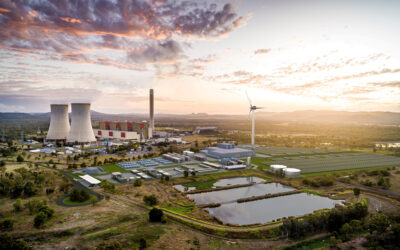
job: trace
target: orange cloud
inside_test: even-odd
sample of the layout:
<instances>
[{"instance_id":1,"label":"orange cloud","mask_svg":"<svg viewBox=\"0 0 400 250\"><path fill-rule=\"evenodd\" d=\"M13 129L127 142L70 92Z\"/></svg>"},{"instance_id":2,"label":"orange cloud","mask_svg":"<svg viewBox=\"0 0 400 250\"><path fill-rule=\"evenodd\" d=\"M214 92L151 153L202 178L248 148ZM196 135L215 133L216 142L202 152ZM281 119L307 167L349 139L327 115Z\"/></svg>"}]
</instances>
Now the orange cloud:
<instances>
[{"instance_id":1,"label":"orange cloud","mask_svg":"<svg viewBox=\"0 0 400 250\"><path fill-rule=\"evenodd\" d=\"M11 12L11 10L3 8L0 8L0 12Z\"/></svg>"},{"instance_id":2,"label":"orange cloud","mask_svg":"<svg viewBox=\"0 0 400 250\"><path fill-rule=\"evenodd\" d=\"M60 17L61 20L66 22L73 23L81 23L79 24L83 23L78 19L66 17Z\"/></svg>"}]
</instances>

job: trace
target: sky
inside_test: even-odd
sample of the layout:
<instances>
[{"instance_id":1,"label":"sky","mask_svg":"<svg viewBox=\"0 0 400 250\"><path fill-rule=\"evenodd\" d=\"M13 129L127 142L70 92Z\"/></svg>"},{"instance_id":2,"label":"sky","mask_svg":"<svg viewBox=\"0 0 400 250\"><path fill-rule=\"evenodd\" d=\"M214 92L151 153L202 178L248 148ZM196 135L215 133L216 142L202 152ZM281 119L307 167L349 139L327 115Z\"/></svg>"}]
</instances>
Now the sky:
<instances>
[{"instance_id":1,"label":"sky","mask_svg":"<svg viewBox=\"0 0 400 250\"><path fill-rule=\"evenodd\" d=\"M172 113L247 114L249 106L246 91L255 105L265 107L266 111L277 112L307 110L383 111L400 112L400 1L392 0L274 0L196 1L134 0L109 1L105 0L39 0L0 0L0 112L48 112L52 103L90 102L94 111L109 113L147 113L149 105L148 101L149 89L153 87L155 94L155 113Z\"/></svg>"}]
</instances>

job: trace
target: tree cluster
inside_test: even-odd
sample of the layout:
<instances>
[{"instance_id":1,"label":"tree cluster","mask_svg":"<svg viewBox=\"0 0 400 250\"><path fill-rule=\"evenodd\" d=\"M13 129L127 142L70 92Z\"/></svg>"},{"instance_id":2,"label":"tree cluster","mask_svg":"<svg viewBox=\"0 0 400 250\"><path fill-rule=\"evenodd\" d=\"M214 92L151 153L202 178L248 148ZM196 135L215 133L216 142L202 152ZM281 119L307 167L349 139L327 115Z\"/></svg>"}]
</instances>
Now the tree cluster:
<instances>
[{"instance_id":1,"label":"tree cluster","mask_svg":"<svg viewBox=\"0 0 400 250\"><path fill-rule=\"evenodd\" d=\"M311 179L303 179L302 183L306 185L308 185L314 187L328 186L332 186L334 182L333 177L331 176L322 176L322 177Z\"/></svg>"},{"instance_id":2,"label":"tree cluster","mask_svg":"<svg viewBox=\"0 0 400 250\"><path fill-rule=\"evenodd\" d=\"M19 168L14 172L2 174L0 177L0 196L4 196L13 198L17 198L23 195L26 197L31 197L39 192L39 188L43 186L45 183L46 178L43 172L39 172L31 170L28 170L24 168Z\"/></svg>"},{"instance_id":3,"label":"tree cluster","mask_svg":"<svg viewBox=\"0 0 400 250\"><path fill-rule=\"evenodd\" d=\"M368 212L368 207L360 203L353 204L355 205L344 207L338 207L331 210L327 212L321 212L308 215L302 218L289 218L283 220L283 225L281 225L279 229L282 234L287 236L291 238L300 238L306 236L310 234L319 232L323 231L327 231L332 232L339 231L342 226L346 223L350 222L354 220L359 220L367 216Z\"/></svg>"},{"instance_id":4,"label":"tree cluster","mask_svg":"<svg viewBox=\"0 0 400 250\"><path fill-rule=\"evenodd\" d=\"M90 196L88 192L87 191L82 189L81 191L74 189L70 195L70 200L74 202L83 202L89 200Z\"/></svg>"}]
</instances>

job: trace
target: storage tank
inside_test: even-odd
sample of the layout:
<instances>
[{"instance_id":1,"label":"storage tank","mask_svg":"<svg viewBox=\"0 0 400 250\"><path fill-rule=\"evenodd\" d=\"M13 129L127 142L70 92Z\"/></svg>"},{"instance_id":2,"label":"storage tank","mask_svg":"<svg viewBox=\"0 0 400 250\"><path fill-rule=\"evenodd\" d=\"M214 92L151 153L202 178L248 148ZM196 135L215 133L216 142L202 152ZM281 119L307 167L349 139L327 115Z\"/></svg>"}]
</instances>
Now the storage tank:
<instances>
[{"instance_id":1,"label":"storage tank","mask_svg":"<svg viewBox=\"0 0 400 250\"><path fill-rule=\"evenodd\" d=\"M289 178L293 178L301 176L300 175L301 170L300 169L292 168L286 168L285 170L284 168L285 176L285 177Z\"/></svg>"},{"instance_id":2,"label":"storage tank","mask_svg":"<svg viewBox=\"0 0 400 250\"><path fill-rule=\"evenodd\" d=\"M52 104L50 105L51 109L51 117L49 129L46 138L46 140L66 140L67 137L70 129L70 127L68 115L68 104Z\"/></svg>"},{"instance_id":3,"label":"storage tank","mask_svg":"<svg viewBox=\"0 0 400 250\"><path fill-rule=\"evenodd\" d=\"M270 167L271 171L275 173L276 172L282 170L284 170L288 167L284 165L270 165Z\"/></svg>"},{"instance_id":4,"label":"storage tank","mask_svg":"<svg viewBox=\"0 0 400 250\"><path fill-rule=\"evenodd\" d=\"M67 137L67 142L73 143L74 142L83 143L87 143L96 141L91 122L90 109L90 103L72 103L71 106L72 111L71 114L71 128Z\"/></svg>"}]
</instances>

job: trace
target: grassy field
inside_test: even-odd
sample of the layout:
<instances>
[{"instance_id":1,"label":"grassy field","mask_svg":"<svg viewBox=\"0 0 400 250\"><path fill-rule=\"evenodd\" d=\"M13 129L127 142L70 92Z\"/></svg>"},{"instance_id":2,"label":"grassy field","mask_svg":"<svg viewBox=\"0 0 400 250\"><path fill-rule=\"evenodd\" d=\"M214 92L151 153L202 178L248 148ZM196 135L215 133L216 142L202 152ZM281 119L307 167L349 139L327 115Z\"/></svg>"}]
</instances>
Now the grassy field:
<instances>
[{"instance_id":1,"label":"grassy field","mask_svg":"<svg viewBox=\"0 0 400 250\"><path fill-rule=\"evenodd\" d=\"M202 189L211 188L217 180L216 179L212 179L210 180L197 182L192 182L181 184L185 187L196 187L196 189Z\"/></svg>"},{"instance_id":2,"label":"grassy field","mask_svg":"<svg viewBox=\"0 0 400 250\"><path fill-rule=\"evenodd\" d=\"M66 200L65 198L63 202L66 204L75 205L80 204L84 204L92 202L94 199L98 199L95 196L91 195L89 196L91 197L87 200L83 202L79 202L73 201L70 200L70 197L67 197Z\"/></svg>"},{"instance_id":3,"label":"grassy field","mask_svg":"<svg viewBox=\"0 0 400 250\"><path fill-rule=\"evenodd\" d=\"M310 173L321 172L329 173L331 171L339 171L355 169L361 169L375 167L383 167L400 166L400 157L380 155L375 154L357 153L344 153L342 154L337 154L323 155L313 156L293 157L275 158L268 162L270 164L280 164L285 165L289 167L301 169L304 174Z\"/></svg>"},{"instance_id":4,"label":"grassy field","mask_svg":"<svg viewBox=\"0 0 400 250\"><path fill-rule=\"evenodd\" d=\"M115 164L108 164L101 166L104 170L105 171L109 173L115 172L119 172L123 173L125 172L129 172L129 171L123 168L118 166Z\"/></svg>"}]
</instances>

